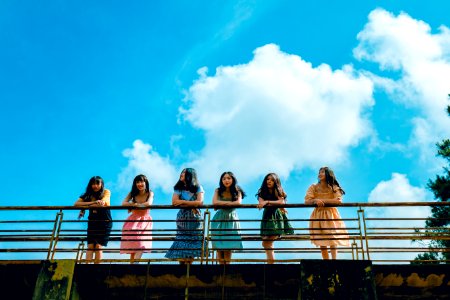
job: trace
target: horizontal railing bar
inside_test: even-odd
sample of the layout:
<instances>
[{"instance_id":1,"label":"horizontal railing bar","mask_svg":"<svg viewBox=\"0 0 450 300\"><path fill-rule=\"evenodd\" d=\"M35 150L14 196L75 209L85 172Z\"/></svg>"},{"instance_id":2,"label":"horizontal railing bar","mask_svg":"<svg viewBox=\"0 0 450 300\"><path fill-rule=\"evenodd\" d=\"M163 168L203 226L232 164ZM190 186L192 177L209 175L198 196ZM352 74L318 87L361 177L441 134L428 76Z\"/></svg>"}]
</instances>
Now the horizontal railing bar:
<instances>
[{"instance_id":1,"label":"horizontal railing bar","mask_svg":"<svg viewBox=\"0 0 450 300\"><path fill-rule=\"evenodd\" d=\"M401 259L394 259L390 260L382 259L372 259L371 261L376 263L377 262L390 262L388 263L396 262L411 263L411 262L411 260ZM450 260L446 260L442 259L444 260L414 260L412 263L428 263L432 262L437 263L449 263L450 261Z\"/></svg>"},{"instance_id":2,"label":"horizontal railing bar","mask_svg":"<svg viewBox=\"0 0 450 300\"><path fill-rule=\"evenodd\" d=\"M427 217L419 218L401 218L397 217L399 218L366 218L366 221L393 221L391 220L398 221L406 221L417 220L422 221L430 219L441 220L450 220L450 218L431 218Z\"/></svg>"},{"instance_id":3,"label":"horizontal railing bar","mask_svg":"<svg viewBox=\"0 0 450 300\"><path fill-rule=\"evenodd\" d=\"M450 240L450 237L448 236L431 236L433 237L427 236L400 236L396 237L390 236L367 236L367 240L420 240Z\"/></svg>"},{"instance_id":4,"label":"horizontal railing bar","mask_svg":"<svg viewBox=\"0 0 450 300\"><path fill-rule=\"evenodd\" d=\"M53 231L50 229L37 230L27 229L14 229L16 230L12 229L14 230L0 230L0 234L2 232L47 232L51 233Z\"/></svg>"},{"instance_id":5,"label":"horizontal railing bar","mask_svg":"<svg viewBox=\"0 0 450 300\"><path fill-rule=\"evenodd\" d=\"M56 221L54 220L3 220L5 221L0 221L0 224L5 223L5 224L14 223L53 223Z\"/></svg>"},{"instance_id":6,"label":"horizontal railing bar","mask_svg":"<svg viewBox=\"0 0 450 300\"><path fill-rule=\"evenodd\" d=\"M424 248L425 247L393 247L385 246L383 247L371 247L371 249L395 249L399 250L406 249L417 249L423 251L424 249L426 250L430 249L428 247ZM433 251L450 251L450 248L433 248Z\"/></svg>"},{"instance_id":7,"label":"horizontal railing bar","mask_svg":"<svg viewBox=\"0 0 450 300\"><path fill-rule=\"evenodd\" d=\"M374 230L383 229L387 230L400 229L419 230L435 230L446 231L450 231L450 228L440 227L367 227L367 230Z\"/></svg>"},{"instance_id":8,"label":"horizontal railing bar","mask_svg":"<svg viewBox=\"0 0 450 300\"><path fill-rule=\"evenodd\" d=\"M171 205L153 205L146 207L113 206L103 207L88 208L73 206L4 206L0 207L0 211L15 210L79 210L83 209L87 210L92 209L109 209L128 210L167 209L180 209L179 207L175 207ZM369 203L365 202L363 203L343 203L336 205L325 204L325 207L383 207L406 206L450 206L450 202L373 202ZM217 209L221 208L225 209L236 208L257 208L257 204L242 204L237 206L227 205L206 205L198 206L199 209ZM316 207L316 205L310 204L303 204L299 203L297 204L291 204L275 205L273 204L269 207L301 208L304 207Z\"/></svg>"}]
</instances>

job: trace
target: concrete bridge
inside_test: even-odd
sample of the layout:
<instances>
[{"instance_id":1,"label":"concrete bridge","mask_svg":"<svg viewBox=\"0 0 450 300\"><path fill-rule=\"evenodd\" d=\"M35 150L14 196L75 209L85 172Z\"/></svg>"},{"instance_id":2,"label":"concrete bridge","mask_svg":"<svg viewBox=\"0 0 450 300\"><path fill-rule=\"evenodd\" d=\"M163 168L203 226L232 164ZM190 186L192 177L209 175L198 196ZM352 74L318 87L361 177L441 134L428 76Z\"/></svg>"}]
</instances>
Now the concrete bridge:
<instances>
[{"instance_id":1,"label":"concrete bridge","mask_svg":"<svg viewBox=\"0 0 450 300\"><path fill-rule=\"evenodd\" d=\"M0 264L2 299L96 299L234 299L450 299L450 264L410 265L372 265L371 261L357 260L303 260L298 263L284 264L242 264L220 265L203 264L183 265L142 262L138 264L103 263L98 265L90 264L77 264L75 260L47 260L39 262L4 262Z\"/></svg>"},{"instance_id":2,"label":"concrete bridge","mask_svg":"<svg viewBox=\"0 0 450 300\"><path fill-rule=\"evenodd\" d=\"M409 207L450 206L450 203L430 202L426 203L345 203L339 208L349 210L348 217L344 218L349 235L350 247L339 247L339 260L318 260L319 250L310 244L309 227L309 218L302 217L309 205L299 204L289 205L290 218L295 226L295 234L281 237L276 243L276 263L272 265L266 264L259 231L260 218L254 217L255 205L239 205L240 212L248 212L249 217L240 219L243 230L242 237L245 247L235 253L230 265L218 265L213 255L215 248L208 248L209 255L199 258L191 265L180 265L175 261L161 258L173 241L176 231L174 218L165 218L163 212L174 208L170 206L152 206L154 227L151 236L153 243L152 252L137 265L119 255L122 220L116 217L110 244L104 251L104 258L100 264L87 264L85 259L86 237L85 221L76 219L79 208L71 207L0 207L0 282L2 293L1 299L96 299L340 299L450 299L450 261L429 260L425 261L412 261L417 254L431 252L439 253L450 252L448 248L428 248L432 241L449 239L448 228L433 233L424 227L425 218L412 218L407 216ZM204 223L202 235L206 245L214 239L209 222L213 206L204 206ZM398 207L404 214L397 218L373 217L370 209ZM110 207L118 213L126 207Z\"/></svg>"}]
</instances>

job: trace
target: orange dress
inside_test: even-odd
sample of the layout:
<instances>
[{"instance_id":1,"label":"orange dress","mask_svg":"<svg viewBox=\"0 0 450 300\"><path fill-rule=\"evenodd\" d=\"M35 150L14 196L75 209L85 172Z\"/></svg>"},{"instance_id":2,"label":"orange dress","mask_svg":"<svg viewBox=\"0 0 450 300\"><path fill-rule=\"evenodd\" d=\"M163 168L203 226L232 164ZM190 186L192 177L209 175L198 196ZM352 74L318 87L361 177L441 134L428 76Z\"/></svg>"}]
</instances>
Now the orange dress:
<instances>
[{"instance_id":1,"label":"orange dress","mask_svg":"<svg viewBox=\"0 0 450 300\"><path fill-rule=\"evenodd\" d=\"M316 207L313 211L310 217L309 228L310 226L310 236L312 244L319 246L349 246L348 233L340 215L336 207ZM317 199L335 199L337 198L342 199L342 195L338 188L335 186L336 193L331 190L324 192L319 192L318 185L314 184L308 188L305 198L305 203ZM313 220L315 219L324 219L322 220Z\"/></svg>"}]
</instances>

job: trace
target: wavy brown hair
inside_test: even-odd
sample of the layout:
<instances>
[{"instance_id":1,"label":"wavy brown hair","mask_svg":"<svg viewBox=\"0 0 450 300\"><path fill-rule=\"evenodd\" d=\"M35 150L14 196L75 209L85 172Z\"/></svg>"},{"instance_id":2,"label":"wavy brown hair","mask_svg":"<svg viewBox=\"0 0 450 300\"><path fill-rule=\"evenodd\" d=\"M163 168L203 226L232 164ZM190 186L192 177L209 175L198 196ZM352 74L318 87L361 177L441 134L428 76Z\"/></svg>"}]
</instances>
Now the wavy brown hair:
<instances>
[{"instance_id":1,"label":"wavy brown hair","mask_svg":"<svg viewBox=\"0 0 450 300\"><path fill-rule=\"evenodd\" d=\"M326 166L319 169L319 172L323 170L325 173L325 178L327 185L334 191L332 192L336 192L335 188L336 186L341 193L343 196L345 193L345 192L341 187L338 181L337 180L333 170Z\"/></svg>"},{"instance_id":2,"label":"wavy brown hair","mask_svg":"<svg viewBox=\"0 0 450 300\"><path fill-rule=\"evenodd\" d=\"M275 173L268 173L264 178L262 182L261 186L256 195L256 197L260 197L263 199L278 199L278 197L281 197L285 199L287 198L287 195L283 189L281 183L279 176ZM274 182L274 186L273 191L270 191L267 186L267 179L271 176Z\"/></svg>"}]
</instances>

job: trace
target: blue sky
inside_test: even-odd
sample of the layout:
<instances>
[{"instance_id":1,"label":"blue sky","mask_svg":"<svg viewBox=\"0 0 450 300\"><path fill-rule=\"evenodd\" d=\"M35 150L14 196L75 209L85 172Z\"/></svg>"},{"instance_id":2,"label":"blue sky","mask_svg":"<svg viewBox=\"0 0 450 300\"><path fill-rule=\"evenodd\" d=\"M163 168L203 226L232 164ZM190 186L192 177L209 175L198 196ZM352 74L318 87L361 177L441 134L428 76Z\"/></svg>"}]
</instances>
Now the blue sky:
<instances>
[{"instance_id":1,"label":"blue sky","mask_svg":"<svg viewBox=\"0 0 450 300\"><path fill-rule=\"evenodd\" d=\"M44 3L33 1L3 1L0 5L0 125L1 205L73 205L91 176L102 175L112 193L112 205L119 205L129 190L133 177L141 172L147 175L155 192L155 204L170 204L171 190L182 168L195 167L206 191L204 203L209 204L221 172L232 170L249 196L243 203L256 204L255 194L265 174L276 171L281 177L290 203L303 203L304 192L316 179L317 170L325 164L333 168L346 192L345 202L432 201L432 194L425 189L428 179L441 172L444 162L435 157L435 143L450 136L450 120L445 113L450 89L450 3L445 1L133 1L125 5L120 1L55 1ZM413 215L426 216L428 212L418 209Z\"/></svg>"}]
</instances>

